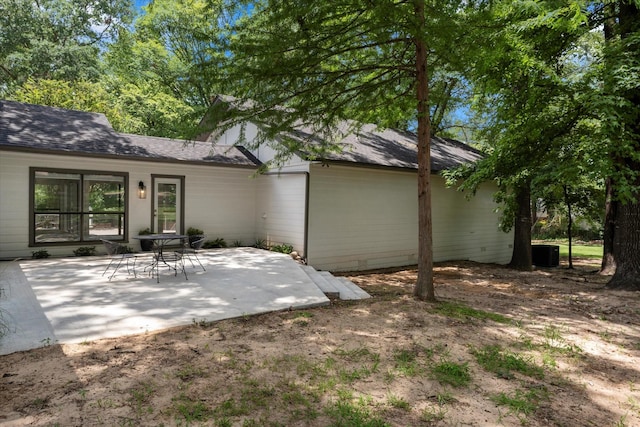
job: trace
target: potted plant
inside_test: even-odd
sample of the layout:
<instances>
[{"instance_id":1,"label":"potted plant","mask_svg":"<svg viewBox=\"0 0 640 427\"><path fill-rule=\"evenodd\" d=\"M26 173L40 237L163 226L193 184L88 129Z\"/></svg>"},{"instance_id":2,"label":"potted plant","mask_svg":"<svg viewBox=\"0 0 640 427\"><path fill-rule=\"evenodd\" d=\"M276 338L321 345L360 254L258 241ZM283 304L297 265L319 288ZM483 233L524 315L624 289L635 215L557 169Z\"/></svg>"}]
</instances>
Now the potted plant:
<instances>
[{"instance_id":1,"label":"potted plant","mask_svg":"<svg viewBox=\"0 0 640 427\"><path fill-rule=\"evenodd\" d=\"M140 240L140 244L142 252L143 251L151 251L153 246L153 241L151 240ZM138 232L138 235L148 235L152 234L151 231L149 227L142 229Z\"/></svg>"},{"instance_id":2,"label":"potted plant","mask_svg":"<svg viewBox=\"0 0 640 427\"><path fill-rule=\"evenodd\" d=\"M188 237L190 247L192 243L200 238L204 237L204 231L200 229L193 227L189 227L186 233Z\"/></svg>"}]
</instances>

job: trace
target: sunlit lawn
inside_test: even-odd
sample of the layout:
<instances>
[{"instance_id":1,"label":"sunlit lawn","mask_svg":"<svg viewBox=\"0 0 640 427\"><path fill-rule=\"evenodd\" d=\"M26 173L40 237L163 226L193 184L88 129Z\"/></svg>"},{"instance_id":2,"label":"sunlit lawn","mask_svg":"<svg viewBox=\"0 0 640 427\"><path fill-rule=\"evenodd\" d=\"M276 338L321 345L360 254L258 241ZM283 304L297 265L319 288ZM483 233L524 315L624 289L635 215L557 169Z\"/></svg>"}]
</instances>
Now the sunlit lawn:
<instances>
[{"instance_id":1,"label":"sunlit lawn","mask_svg":"<svg viewBox=\"0 0 640 427\"><path fill-rule=\"evenodd\" d=\"M603 249L602 244L585 244L582 242L576 245L575 241L572 245L572 256L575 257L598 259L602 259ZM560 258L567 258L569 253L567 238L562 240L544 241L537 241L533 244L547 244L558 245L560 248Z\"/></svg>"},{"instance_id":2,"label":"sunlit lawn","mask_svg":"<svg viewBox=\"0 0 640 427\"><path fill-rule=\"evenodd\" d=\"M601 259L603 254L603 249L602 245L572 245L572 256L575 257L591 258L596 259ZM560 257L568 257L569 251L568 244L559 244L560 248Z\"/></svg>"}]
</instances>

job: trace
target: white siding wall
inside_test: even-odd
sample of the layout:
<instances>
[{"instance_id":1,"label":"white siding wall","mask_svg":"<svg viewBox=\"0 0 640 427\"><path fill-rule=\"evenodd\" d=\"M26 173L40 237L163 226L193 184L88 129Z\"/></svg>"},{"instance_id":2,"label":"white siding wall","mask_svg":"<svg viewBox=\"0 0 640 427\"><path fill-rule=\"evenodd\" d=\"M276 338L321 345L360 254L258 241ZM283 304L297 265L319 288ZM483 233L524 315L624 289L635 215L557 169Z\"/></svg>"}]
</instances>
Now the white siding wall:
<instances>
[{"instance_id":1,"label":"white siding wall","mask_svg":"<svg viewBox=\"0 0 640 427\"><path fill-rule=\"evenodd\" d=\"M256 238L265 239L270 244L291 244L302 255L304 251L305 225L306 181L307 175L303 173L296 174L264 175L258 178L256 210Z\"/></svg>"},{"instance_id":2,"label":"white siding wall","mask_svg":"<svg viewBox=\"0 0 640 427\"><path fill-rule=\"evenodd\" d=\"M481 185L476 194L468 200L464 194L446 186L443 178L436 176L432 176L432 205L434 261L459 260L469 260L479 262L505 264L510 261L512 253L513 233L504 233L499 228L501 212L496 212L497 205L493 200L493 194L497 189L494 184L488 183Z\"/></svg>"},{"instance_id":3,"label":"white siding wall","mask_svg":"<svg viewBox=\"0 0 640 427\"><path fill-rule=\"evenodd\" d=\"M250 169L221 168L194 166L181 167L176 165L174 174L181 172L186 175L185 184L186 192L185 209L185 227L195 227L203 230L209 240L223 237L230 246L234 241L239 241L246 245L254 244L255 238L255 206L257 182L251 175L255 172Z\"/></svg>"},{"instance_id":4,"label":"white siding wall","mask_svg":"<svg viewBox=\"0 0 640 427\"><path fill-rule=\"evenodd\" d=\"M349 168L332 165L328 168L312 166L310 181L309 249L308 262L316 268L336 271L359 270L417 264L417 178L415 173L358 168ZM467 259L476 261L506 263L510 258L512 237L498 230L498 214L493 211L496 206L492 201L490 187L482 188L474 199L467 201L461 193L445 188L443 179L433 175L433 223L434 261Z\"/></svg>"},{"instance_id":5,"label":"white siding wall","mask_svg":"<svg viewBox=\"0 0 640 427\"><path fill-rule=\"evenodd\" d=\"M317 268L328 270L359 270L398 265L409 265L417 263L417 191L414 174L361 168L349 168L332 165L330 167L312 166L310 178L310 202L308 263Z\"/></svg>"},{"instance_id":6,"label":"white siding wall","mask_svg":"<svg viewBox=\"0 0 640 427\"><path fill-rule=\"evenodd\" d=\"M30 256L35 249L47 249L51 255L71 255L75 246L54 246L33 248L28 246L29 166L129 173L129 236L150 225L152 204L151 191L151 174L185 176L185 227L196 227L204 230L210 240L221 236L229 243L240 241L244 244L253 244L257 238L266 239L273 243L290 243L300 252L304 251L305 174L270 175L252 178L253 170L191 165L166 164L25 153L2 151L0 157L0 259ZM417 260L417 193L415 173L335 166L311 165L310 188L308 261L317 268L341 271L416 264ZM498 231L498 218L488 185L480 189L475 197L467 201L461 193L445 188L442 178L433 176L433 199L434 261L467 259L475 261L505 263L510 260L512 236ZM139 180L144 181L149 191L148 199L138 200L136 189ZM138 248L137 241L131 239L129 245Z\"/></svg>"},{"instance_id":7,"label":"white siding wall","mask_svg":"<svg viewBox=\"0 0 640 427\"><path fill-rule=\"evenodd\" d=\"M31 255L31 251L27 251L29 235L28 230L28 217L29 171L28 166L15 155L0 151L0 258L12 258L20 256Z\"/></svg>"},{"instance_id":8,"label":"white siding wall","mask_svg":"<svg viewBox=\"0 0 640 427\"><path fill-rule=\"evenodd\" d=\"M192 226L203 229L209 238L224 237L229 244L236 239L248 244L254 242L256 180L250 177L253 171L249 169L217 168L208 166L169 164L98 159L79 157L35 154L3 151L0 155L0 203L2 207L0 221L0 259L31 256L31 252L38 249L47 249L51 255L71 255L75 246L48 246L34 248L28 246L29 226L28 197L29 167L36 167L121 172L129 172L129 236L135 236L140 229L150 226L152 205L151 190L151 174L185 176L185 227ZM137 183L142 180L146 184L149 194L146 199L137 199ZM135 248L139 248L136 240L130 240L129 244ZM90 246L85 243L77 246ZM102 250L97 243L96 248Z\"/></svg>"}]
</instances>

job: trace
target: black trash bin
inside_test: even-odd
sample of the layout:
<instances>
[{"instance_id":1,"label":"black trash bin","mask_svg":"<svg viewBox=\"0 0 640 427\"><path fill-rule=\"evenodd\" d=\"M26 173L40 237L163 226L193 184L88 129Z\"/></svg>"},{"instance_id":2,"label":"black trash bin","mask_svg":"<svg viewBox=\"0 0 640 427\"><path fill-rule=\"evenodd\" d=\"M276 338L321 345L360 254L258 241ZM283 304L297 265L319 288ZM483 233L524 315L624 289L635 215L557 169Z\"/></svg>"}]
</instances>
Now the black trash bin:
<instances>
[{"instance_id":1,"label":"black trash bin","mask_svg":"<svg viewBox=\"0 0 640 427\"><path fill-rule=\"evenodd\" d=\"M541 267L559 267L559 246L555 245L532 245L532 261L533 265Z\"/></svg>"}]
</instances>

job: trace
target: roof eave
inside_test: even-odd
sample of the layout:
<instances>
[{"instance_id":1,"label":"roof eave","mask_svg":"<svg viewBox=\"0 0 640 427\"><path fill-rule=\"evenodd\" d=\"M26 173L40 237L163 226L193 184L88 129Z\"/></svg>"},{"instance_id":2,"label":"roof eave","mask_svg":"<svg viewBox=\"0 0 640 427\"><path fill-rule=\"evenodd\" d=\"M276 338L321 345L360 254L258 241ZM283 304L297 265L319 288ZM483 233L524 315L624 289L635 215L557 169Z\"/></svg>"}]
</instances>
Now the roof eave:
<instances>
[{"instance_id":1,"label":"roof eave","mask_svg":"<svg viewBox=\"0 0 640 427\"><path fill-rule=\"evenodd\" d=\"M168 158L139 157L116 154L106 154L90 153L67 150L52 150L18 146L4 145L0 145L0 150L18 152L24 152L32 154L43 154L89 158L126 160L140 162L147 162L171 164L183 164L198 165L214 167L225 167L245 169L258 169L260 165L253 165L226 163L208 161L188 160L184 160Z\"/></svg>"}]
</instances>

